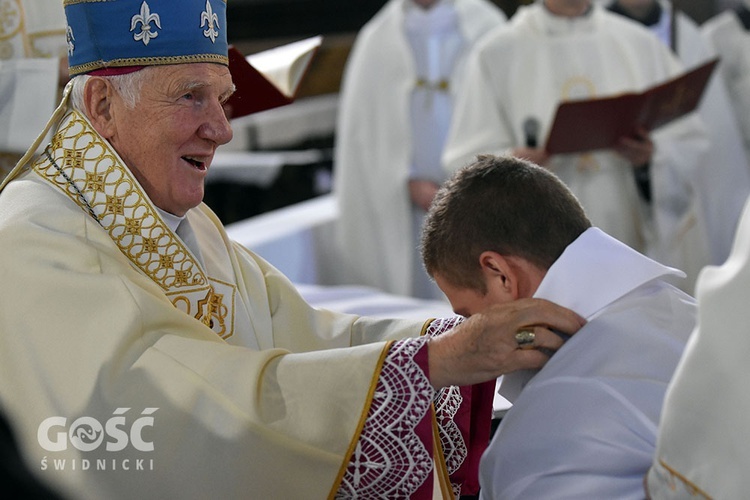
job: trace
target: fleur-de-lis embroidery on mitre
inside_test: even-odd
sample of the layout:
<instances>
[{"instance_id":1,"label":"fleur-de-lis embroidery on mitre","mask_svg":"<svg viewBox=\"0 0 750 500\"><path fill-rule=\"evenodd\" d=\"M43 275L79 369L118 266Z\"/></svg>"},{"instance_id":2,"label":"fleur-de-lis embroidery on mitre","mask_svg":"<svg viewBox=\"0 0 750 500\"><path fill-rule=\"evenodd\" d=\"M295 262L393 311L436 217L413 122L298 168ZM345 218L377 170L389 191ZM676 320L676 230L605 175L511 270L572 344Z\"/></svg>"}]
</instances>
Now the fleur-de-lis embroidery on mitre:
<instances>
[{"instance_id":1,"label":"fleur-de-lis embroidery on mitre","mask_svg":"<svg viewBox=\"0 0 750 500\"><path fill-rule=\"evenodd\" d=\"M139 41L143 41L144 45L148 45L149 40L158 36L158 32L152 29L151 23L154 22L157 28L161 29L159 14L151 13L150 9L146 1L142 2L139 14L133 16L131 20L131 32L135 30L140 22L141 31L134 34L134 40Z\"/></svg>"},{"instance_id":2,"label":"fleur-de-lis embroidery on mitre","mask_svg":"<svg viewBox=\"0 0 750 500\"><path fill-rule=\"evenodd\" d=\"M72 28L68 25L66 28L66 35L67 51L69 56L72 56L75 49L75 39Z\"/></svg>"},{"instance_id":3,"label":"fleur-de-lis embroidery on mitre","mask_svg":"<svg viewBox=\"0 0 750 500\"><path fill-rule=\"evenodd\" d=\"M218 15L214 13L209 0L206 0L206 10L201 13L201 29L205 26L208 28L203 31L204 36L211 39L212 43L215 43L215 38L219 35L218 31L219 27L218 19Z\"/></svg>"}]
</instances>

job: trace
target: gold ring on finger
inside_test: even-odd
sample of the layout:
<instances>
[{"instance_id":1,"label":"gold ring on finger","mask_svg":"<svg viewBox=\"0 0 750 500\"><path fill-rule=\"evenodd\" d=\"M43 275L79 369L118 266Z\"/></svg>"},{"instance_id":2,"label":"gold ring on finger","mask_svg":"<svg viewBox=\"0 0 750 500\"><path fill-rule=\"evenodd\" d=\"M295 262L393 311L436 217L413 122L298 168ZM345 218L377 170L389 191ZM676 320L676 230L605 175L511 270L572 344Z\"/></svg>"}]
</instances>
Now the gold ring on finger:
<instances>
[{"instance_id":1,"label":"gold ring on finger","mask_svg":"<svg viewBox=\"0 0 750 500\"><path fill-rule=\"evenodd\" d=\"M515 335L515 339L518 345L519 349L534 349L535 334L533 330L522 329L518 331Z\"/></svg>"}]
</instances>

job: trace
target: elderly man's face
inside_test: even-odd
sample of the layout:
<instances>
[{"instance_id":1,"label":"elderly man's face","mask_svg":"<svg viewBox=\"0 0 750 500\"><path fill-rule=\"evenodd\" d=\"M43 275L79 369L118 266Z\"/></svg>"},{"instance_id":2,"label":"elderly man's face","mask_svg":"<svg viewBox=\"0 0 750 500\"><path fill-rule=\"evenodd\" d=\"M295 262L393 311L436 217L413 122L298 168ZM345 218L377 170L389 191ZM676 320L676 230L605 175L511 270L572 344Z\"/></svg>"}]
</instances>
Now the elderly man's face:
<instances>
[{"instance_id":1,"label":"elderly man's face","mask_svg":"<svg viewBox=\"0 0 750 500\"><path fill-rule=\"evenodd\" d=\"M165 211L181 216L201 202L204 194L204 182L216 148L232 139L232 132L222 106L234 89L228 67L210 63L172 65L152 68L143 85L140 99L134 109L128 109L118 95L113 98L114 134L108 139L143 187L154 204Z\"/></svg>"}]
</instances>

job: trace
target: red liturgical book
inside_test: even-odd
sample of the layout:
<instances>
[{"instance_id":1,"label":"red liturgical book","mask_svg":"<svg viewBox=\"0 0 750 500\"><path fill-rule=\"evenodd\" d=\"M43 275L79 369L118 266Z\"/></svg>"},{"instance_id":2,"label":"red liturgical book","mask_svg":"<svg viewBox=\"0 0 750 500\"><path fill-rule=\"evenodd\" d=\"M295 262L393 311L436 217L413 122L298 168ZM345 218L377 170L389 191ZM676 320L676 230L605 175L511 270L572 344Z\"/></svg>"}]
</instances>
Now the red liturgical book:
<instances>
[{"instance_id":1,"label":"red liturgical book","mask_svg":"<svg viewBox=\"0 0 750 500\"><path fill-rule=\"evenodd\" d=\"M229 67L236 90L227 103L231 108L231 118L235 118L285 105L293 102L302 79L322 42L322 36L317 36L254 54L246 57L233 46L229 46Z\"/></svg>"},{"instance_id":2,"label":"red liturgical book","mask_svg":"<svg viewBox=\"0 0 750 500\"><path fill-rule=\"evenodd\" d=\"M559 104L545 147L546 151L551 154L574 153L613 147L620 137L633 135L638 127L642 127L650 131L666 124L696 109L719 59L714 59L679 76L640 93L627 93L611 97L585 100L566 101Z\"/></svg>"}]
</instances>

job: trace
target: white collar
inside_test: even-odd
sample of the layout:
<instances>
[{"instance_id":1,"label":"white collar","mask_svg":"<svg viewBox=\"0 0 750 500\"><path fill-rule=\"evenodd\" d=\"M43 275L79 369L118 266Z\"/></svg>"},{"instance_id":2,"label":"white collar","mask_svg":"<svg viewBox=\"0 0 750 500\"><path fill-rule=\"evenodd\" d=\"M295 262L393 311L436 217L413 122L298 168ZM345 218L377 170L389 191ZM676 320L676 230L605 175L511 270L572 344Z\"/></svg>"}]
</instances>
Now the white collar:
<instances>
[{"instance_id":1,"label":"white collar","mask_svg":"<svg viewBox=\"0 0 750 500\"><path fill-rule=\"evenodd\" d=\"M593 227L588 229L566 248L562 255L554 262L545 275L534 296L554 302L575 312L588 320L613 302L646 283L666 275L686 276L684 272L661 264L641 254L597 228ZM538 370L522 370L504 376L499 393L512 403Z\"/></svg>"},{"instance_id":2,"label":"white collar","mask_svg":"<svg viewBox=\"0 0 750 500\"><path fill-rule=\"evenodd\" d=\"M549 269L533 297L547 299L574 311L585 318L589 318L608 305L646 282L667 275L686 276L684 272L661 264L641 254L597 228L592 227L580 235L563 253Z\"/></svg>"},{"instance_id":3,"label":"white collar","mask_svg":"<svg viewBox=\"0 0 750 500\"><path fill-rule=\"evenodd\" d=\"M179 225L185 218L185 216L180 217L173 214L167 212L155 206L157 211L167 226L175 233Z\"/></svg>"}]
</instances>

